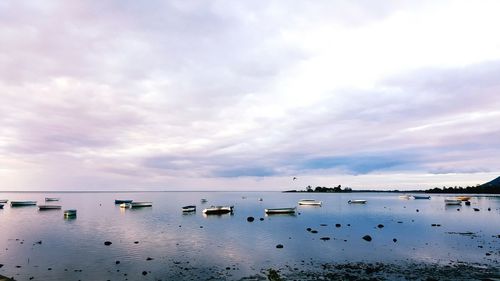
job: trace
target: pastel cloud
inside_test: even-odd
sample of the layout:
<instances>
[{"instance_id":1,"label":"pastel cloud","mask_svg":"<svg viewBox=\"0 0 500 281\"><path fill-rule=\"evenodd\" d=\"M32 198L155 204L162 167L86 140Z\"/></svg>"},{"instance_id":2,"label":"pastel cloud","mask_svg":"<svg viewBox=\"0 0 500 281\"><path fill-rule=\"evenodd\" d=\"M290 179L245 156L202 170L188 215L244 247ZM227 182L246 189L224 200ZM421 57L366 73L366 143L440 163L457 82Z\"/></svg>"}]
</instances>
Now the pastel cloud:
<instances>
[{"instance_id":1,"label":"pastel cloud","mask_svg":"<svg viewBox=\"0 0 500 281\"><path fill-rule=\"evenodd\" d=\"M490 178L500 171L497 140L500 136L499 112L500 38L494 35L500 22L495 13L499 5L495 1L471 2L426 1L417 5L405 2L377 4L368 1L270 2L150 1L143 3L125 1L43 2L4 1L0 7L0 174L6 181L0 190L49 188L98 189L150 188L177 189L229 188L280 189L288 187L290 176L299 175L312 183L327 185L323 181L356 185L413 187L417 184L430 185L450 179L450 184L474 184ZM402 179L396 182L380 179L380 174ZM421 180L404 181L402 175Z\"/></svg>"}]
</instances>

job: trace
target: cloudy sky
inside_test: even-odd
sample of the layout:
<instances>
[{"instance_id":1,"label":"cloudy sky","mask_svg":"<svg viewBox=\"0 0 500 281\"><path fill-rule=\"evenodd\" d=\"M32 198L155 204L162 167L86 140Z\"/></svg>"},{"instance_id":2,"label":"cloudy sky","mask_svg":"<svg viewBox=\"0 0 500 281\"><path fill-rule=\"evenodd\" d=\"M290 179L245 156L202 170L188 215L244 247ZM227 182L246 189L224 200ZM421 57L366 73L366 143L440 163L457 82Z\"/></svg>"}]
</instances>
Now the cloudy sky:
<instances>
[{"instance_id":1,"label":"cloudy sky","mask_svg":"<svg viewBox=\"0 0 500 281\"><path fill-rule=\"evenodd\" d=\"M500 22L498 1L298 1L19 1L0 1L0 190L121 190L125 189L200 190L279 190L304 187L308 185L335 186L339 184L356 188L420 188L447 185L473 185L490 180L500 175Z\"/></svg>"}]
</instances>

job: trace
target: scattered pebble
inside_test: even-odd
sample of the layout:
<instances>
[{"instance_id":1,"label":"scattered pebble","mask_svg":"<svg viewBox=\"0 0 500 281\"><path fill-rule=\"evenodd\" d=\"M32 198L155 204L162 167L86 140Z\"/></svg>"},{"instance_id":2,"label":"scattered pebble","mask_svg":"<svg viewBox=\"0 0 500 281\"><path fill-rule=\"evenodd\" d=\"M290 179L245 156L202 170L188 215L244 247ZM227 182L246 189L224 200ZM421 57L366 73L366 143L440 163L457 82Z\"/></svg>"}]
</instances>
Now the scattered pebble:
<instances>
[{"instance_id":1,"label":"scattered pebble","mask_svg":"<svg viewBox=\"0 0 500 281\"><path fill-rule=\"evenodd\" d=\"M250 216L248 217L247 218L248 223L249 222L253 222L254 221L254 217Z\"/></svg>"},{"instance_id":2,"label":"scattered pebble","mask_svg":"<svg viewBox=\"0 0 500 281\"><path fill-rule=\"evenodd\" d=\"M283 246L282 244L278 244L277 246L276 244L276 248L280 249L284 247Z\"/></svg>"},{"instance_id":3,"label":"scattered pebble","mask_svg":"<svg viewBox=\"0 0 500 281\"><path fill-rule=\"evenodd\" d=\"M364 238L364 240L369 242L372 241L372 237L370 235L366 235L362 237L363 240Z\"/></svg>"}]
</instances>

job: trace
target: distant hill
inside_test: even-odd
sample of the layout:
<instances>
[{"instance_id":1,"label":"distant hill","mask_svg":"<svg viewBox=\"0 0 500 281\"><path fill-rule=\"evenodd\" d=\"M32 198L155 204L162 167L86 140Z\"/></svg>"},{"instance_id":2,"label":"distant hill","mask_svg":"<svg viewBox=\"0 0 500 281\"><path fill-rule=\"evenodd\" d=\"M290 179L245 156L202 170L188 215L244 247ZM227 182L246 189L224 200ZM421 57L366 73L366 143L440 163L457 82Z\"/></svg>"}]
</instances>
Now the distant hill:
<instances>
[{"instance_id":1,"label":"distant hill","mask_svg":"<svg viewBox=\"0 0 500 281\"><path fill-rule=\"evenodd\" d=\"M437 187L432 189L426 190L426 193L459 193L482 194L500 194L500 177L499 177L489 182L479 185L473 187L469 186L464 188L462 187L449 187L437 188Z\"/></svg>"}]
</instances>

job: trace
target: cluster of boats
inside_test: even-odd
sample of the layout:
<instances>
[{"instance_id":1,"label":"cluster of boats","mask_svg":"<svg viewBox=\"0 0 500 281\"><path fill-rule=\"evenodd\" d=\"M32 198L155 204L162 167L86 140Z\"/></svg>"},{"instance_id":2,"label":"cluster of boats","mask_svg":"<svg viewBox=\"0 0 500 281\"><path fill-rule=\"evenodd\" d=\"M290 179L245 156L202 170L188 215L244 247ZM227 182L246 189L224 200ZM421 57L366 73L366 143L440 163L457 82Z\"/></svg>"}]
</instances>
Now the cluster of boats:
<instances>
[{"instance_id":1,"label":"cluster of boats","mask_svg":"<svg viewBox=\"0 0 500 281\"><path fill-rule=\"evenodd\" d=\"M470 201L471 197L469 196L457 196L453 198L445 198L444 201L445 205L461 205L463 201L466 205L470 205L469 199ZM402 195L398 198L405 199L430 199L431 197L432 196L424 195Z\"/></svg>"},{"instance_id":2,"label":"cluster of boats","mask_svg":"<svg viewBox=\"0 0 500 281\"><path fill-rule=\"evenodd\" d=\"M37 205L37 201L25 200L12 200L10 202L10 206L13 207L33 206L37 206L39 210L41 211L52 210L58 210L62 209L62 205L46 204L39 204ZM64 213L64 217L67 218L72 218L76 217L76 213L77 211L73 209L69 209L71 210L65 210ZM56 202L60 200L59 198L50 197L46 197L48 198L45 198L45 202ZM9 202L9 200L5 199L0 199L0 209L1 209L5 206L3 205Z\"/></svg>"}]
</instances>

